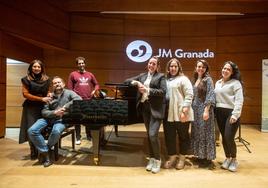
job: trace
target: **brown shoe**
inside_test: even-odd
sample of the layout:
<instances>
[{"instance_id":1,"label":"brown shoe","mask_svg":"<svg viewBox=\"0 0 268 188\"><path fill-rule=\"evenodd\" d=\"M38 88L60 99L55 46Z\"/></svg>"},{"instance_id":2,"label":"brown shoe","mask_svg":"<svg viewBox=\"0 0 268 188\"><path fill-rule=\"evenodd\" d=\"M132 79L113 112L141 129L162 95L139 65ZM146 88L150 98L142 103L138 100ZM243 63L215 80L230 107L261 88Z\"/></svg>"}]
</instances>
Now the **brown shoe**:
<instances>
[{"instance_id":1,"label":"brown shoe","mask_svg":"<svg viewBox=\"0 0 268 188\"><path fill-rule=\"evenodd\" d=\"M164 167L165 169L169 169L175 165L177 159L177 155L173 155L169 156L168 160L165 162Z\"/></svg>"},{"instance_id":2,"label":"brown shoe","mask_svg":"<svg viewBox=\"0 0 268 188\"><path fill-rule=\"evenodd\" d=\"M180 155L177 163L175 167L177 170L180 170L184 168L185 164L185 155Z\"/></svg>"}]
</instances>

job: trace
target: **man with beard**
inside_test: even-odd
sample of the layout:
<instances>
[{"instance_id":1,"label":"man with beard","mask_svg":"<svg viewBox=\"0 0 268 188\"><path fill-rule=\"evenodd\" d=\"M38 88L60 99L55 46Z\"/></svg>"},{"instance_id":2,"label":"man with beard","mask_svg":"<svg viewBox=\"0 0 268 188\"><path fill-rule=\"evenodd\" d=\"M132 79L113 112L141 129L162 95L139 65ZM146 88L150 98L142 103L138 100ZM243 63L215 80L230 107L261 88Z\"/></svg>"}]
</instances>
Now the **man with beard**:
<instances>
[{"instance_id":1,"label":"man with beard","mask_svg":"<svg viewBox=\"0 0 268 188\"><path fill-rule=\"evenodd\" d=\"M28 130L28 136L43 158L43 163L44 167L49 167L52 163L49 157L49 150L59 141L61 134L64 130L65 126L62 122L62 117L68 110L70 106L74 100L81 100L81 97L74 92L70 90L64 88L65 84L62 78L55 76L52 81L52 87L53 91L52 96L52 100L47 104L43 107L42 114L43 118L37 120ZM44 138L42 135L42 130L48 125L52 125L52 130L50 134L48 140L47 145Z\"/></svg>"}]
</instances>

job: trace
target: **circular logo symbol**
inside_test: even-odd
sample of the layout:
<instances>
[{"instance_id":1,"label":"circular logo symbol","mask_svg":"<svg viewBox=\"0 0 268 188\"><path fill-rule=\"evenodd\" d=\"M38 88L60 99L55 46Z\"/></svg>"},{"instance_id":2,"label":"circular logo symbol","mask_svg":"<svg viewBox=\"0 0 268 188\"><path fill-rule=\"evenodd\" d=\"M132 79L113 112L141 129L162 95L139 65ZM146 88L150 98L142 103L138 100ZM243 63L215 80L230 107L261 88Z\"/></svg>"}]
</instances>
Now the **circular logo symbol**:
<instances>
[{"instance_id":1,"label":"circular logo symbol","mask_svg":"<svg viewBox=\"0 0 268 188\"><path fill-rule=\"evenodd\" d=\"M129 59L135 62L137 62L139 63L147 61L152 55L152 49L150 45L146 42L141 40L137 40L130 43L129 44L126 49L126 53Z\"/></svg>"}]
</instances>

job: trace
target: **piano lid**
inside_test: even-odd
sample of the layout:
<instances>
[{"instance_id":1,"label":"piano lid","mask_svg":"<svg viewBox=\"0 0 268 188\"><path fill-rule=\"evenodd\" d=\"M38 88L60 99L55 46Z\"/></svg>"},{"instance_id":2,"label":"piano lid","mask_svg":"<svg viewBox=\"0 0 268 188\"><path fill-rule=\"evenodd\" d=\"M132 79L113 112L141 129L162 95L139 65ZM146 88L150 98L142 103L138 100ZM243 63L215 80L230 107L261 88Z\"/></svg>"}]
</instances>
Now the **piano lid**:
<instances>
[{"instance_id":1,"label":"piano lid","mask_svg":"<svg viewBox=\"0 0 268 188\"><path fill-rule=\"evenodd\" d=\"M128 84L120 83L106 83L103 85L109 86L122 87L129 87L129 85Z\"/></svg>"}]
</instances>

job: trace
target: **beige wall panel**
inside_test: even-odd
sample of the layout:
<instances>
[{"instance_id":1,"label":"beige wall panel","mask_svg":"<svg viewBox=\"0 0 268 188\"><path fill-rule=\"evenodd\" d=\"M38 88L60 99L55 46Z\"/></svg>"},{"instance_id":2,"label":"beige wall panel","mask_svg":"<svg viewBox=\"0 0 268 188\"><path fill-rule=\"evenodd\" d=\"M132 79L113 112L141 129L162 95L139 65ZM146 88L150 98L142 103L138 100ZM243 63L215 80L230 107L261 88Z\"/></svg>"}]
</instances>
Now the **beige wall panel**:
<instances>
[{"instance_id":1,"label":"beige wall panel","mask_svg":"<svg viewBox=\"0 0 268 188\"><path fill-rule=\"evenodd\" d=\"M217 39L217 52L220 53L239 53L243 52L248 53L263 51L268 51L268 34L264 35L264 34L260 35L255 35L235 36L218 36Z\"/></svg>"},{"instance_id":2,"label":"beige wall panel","mask_svg":"<svg viewBox=\"0 0 268 188\"><path fill-rule=\"evenodd\" d=\"M7 82L8 86L21 86L21 78L25 76L26 76L27 72L27 70L29 66L28 64L8 64L7 67Z\"/></svg>"},{"instance_id":3,"label":"beige wall panel","mask_svg":"<svg viewBox=\"0 0 268 188\"><path fill-rule=\"evenodd\" d=\"M24 100L24 98L21 91L21 86L7 86L7 90L6 105L8 107L13 106L11 107L17 106L21 107Z\"/></svg>"},{"instance_id":4,"label":"beige wall panel","mask_svg":"<svg viewBox=\"0 0 268 188\"><path fill-rule=\"evenodd\" d=\"M6 114L5 110L0 110L0 138L3 137L4 137L5 133L6 124L6 120L5 116L6 118Z\"/></svg>"},{"instance_id":5,"label":"beige wall panel","mask_svg":"<svg viewBox=\"0 0 268 188\"><path fill-rule=\"evenodd\" d=\"M22 107L7 107L6 114L6 127L20 127L21 116L22 112Z\"/></svg>"},{"instance_id":6,"label":"beige wall panel","mask_svg":"<svg viewBox=\"0 0 268 188\"><path fill-rule=\"evenodd\" d=\"M259 34L268 33L268 17L266 16L264 17L247 18L239 19L240 18L235 19L221 20L217 20L217 35L235 35L254 34Z\"/></svg>"},{"instance_id":7,"label":"beige wall panel","mask_svg":"<svg viewBox=\"0 0 268 188\"><path fill-rule=\"evenodd\" d=\"M83 50L90 51L94 51L94 52L98 51L117 52L122 50L123 46L123 38L122 36L110 35L95 35L87 34L75 33L71 33L70 49L74 50L78 50L85 51Z\"/></svg>"},{"instance_id":8,"label":"beige wall panel","mask_svg":"<svg viewBox=\"0 0 268 188\"><path fill-rule=\"evenodd\" d=\"M170 32L169 26L169 22L159 21L145 21L127 19L125 22L125 33L126 35L143 36L151 36L149 37L158 36L168 36Z\"/></svg>"},{"instance_id":9,"label":"beige wall panel","mask_svg":"<svg viewBox=\"0 0 268 188\"><path fill-rule=\"evenodd\" d=\"M70 30L73 32L89 33L94 34L106 34L123 35L124 33L124 24L123 20L119 19L108 18L102 17L101 18L97 17L82 16L78 16L74 15L76 16L71 16L71 23Z\"/></svg>"},{"instance_id":10,"label":"beige wall panel","mask_svg":"<svg viewBox=\"0 0 268 188\"><path fill-rule=\"evenodd\" d=\"M189 21L176 21L170 22L170 36L173 37L181 36L184 37L203 36L215 36L216 34L216 20L197 20L191 21L187 20Z\"/></svg>"},{"instance_id":11,"label":"beige wall panel","mask_svg":"<svg viewBox=\"0 0 268 188\"><path fill-rule=\"evenodd\" d=\"M69 42L69 31L58 27L42 20L35 18L28 14L24 14L24 13L17 10L4 5L0 3L0 17L4 18L6 19L0 19L0 29L18 36L43 43L45 43L56 47L63 48L68 48Z\"/></svg>"}]
</instances>

